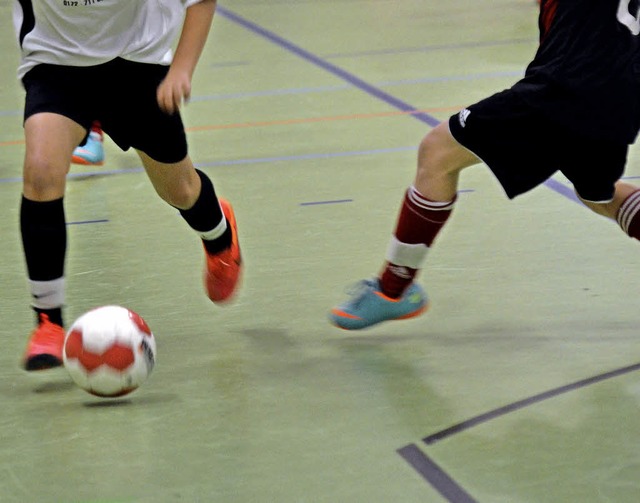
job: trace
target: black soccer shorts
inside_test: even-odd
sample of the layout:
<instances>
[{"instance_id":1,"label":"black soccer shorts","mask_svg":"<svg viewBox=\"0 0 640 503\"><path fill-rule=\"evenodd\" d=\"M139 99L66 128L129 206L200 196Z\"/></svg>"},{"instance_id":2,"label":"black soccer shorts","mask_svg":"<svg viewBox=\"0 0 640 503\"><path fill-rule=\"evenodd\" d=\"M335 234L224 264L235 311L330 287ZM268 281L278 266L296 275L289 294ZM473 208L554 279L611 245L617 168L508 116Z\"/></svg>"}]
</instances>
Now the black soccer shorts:
<instances>
[{"instance_id":1,"label":"black soccer shorts","mask_svg":"<svg viewBox=\"0 0 640 503\"><path fill-rule=\"evenodd\" d=\"M534 108L528 105L514 92L506 89L464 109L449 119L449 128L455 139L482 160L493 172L509 198L513 198L538 186L558 171L562 173L570 180L579 196L587 201L606 202L612 199L614 192L614 184L623 175L627 157L628 145L580 135L552 121Z\"/></svg>"},{"instance_id":2,"label":"black soccer shorts","mask_svg":"<svg viewBox=\"0 0 640 503\"><path fill-rule=\"evenodd\" d=\"M41 64L30 70L22 79L26 91L24 119L41 112L51 112L66 116L89 130L94 120L99 120L105 133L124 151L131 147L144 152L158 162L173 163L183 160L187 154L187 142L183 123L179 112L170 115L160 110L156 97L156 89L168 71L168 66L132 62L118 58L100 65L81 67Z\"/></svg>"}]
</instances>

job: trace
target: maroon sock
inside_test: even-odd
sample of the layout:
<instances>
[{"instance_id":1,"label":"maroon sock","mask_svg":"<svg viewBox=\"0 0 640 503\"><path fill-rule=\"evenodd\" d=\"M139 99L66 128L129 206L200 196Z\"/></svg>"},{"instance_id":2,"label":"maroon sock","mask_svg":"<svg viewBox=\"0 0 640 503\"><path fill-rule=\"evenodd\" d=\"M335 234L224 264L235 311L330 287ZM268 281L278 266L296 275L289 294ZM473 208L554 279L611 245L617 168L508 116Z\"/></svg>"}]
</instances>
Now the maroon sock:
<instances>
[{"instance_id":1,"label":"maroon sock","mask_svg":"<svg viewBox=\"0 0 640 503\"><path fill-rule=\"evenodd\" d=\"M619 224L625 233L631 237L640 240L640 189L637 189L628 196L623 202L617 212L616 219Z\"/></svg>"},{"instance_id":2,"label":"maroon sock","mask_svg":"<svg viewBox=\"0 0 640 503\"><path fill-rule=\"evenodd\" d=\"M400 211L394 234L397 246L412 245L423 245L428 249L434 241L436 236L444 225L452 212L455 200L440 202L431 201L420 194L414 187L410 187L406 193ZM417 260L413 263L395 263L390 259L386 264L380 279L381 289L384 294L392 298L399 298L417 274L419 265ZM422 253L426 254L424 247Z\"/></svg>"}]
</instances>

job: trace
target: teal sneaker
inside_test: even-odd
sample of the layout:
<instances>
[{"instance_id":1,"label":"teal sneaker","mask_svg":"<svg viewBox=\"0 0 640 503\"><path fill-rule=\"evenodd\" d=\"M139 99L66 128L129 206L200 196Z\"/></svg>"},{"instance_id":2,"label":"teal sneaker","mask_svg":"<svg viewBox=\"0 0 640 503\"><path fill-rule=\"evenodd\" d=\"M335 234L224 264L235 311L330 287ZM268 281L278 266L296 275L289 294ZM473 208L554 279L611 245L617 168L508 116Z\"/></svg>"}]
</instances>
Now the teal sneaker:
<instances>
[{"instance_id":1,"label":"teal sneaker","mask_svg":"<svg viewBox=\"0 0 640 503\"><path fill-rule=\"evenodd\" d=\"M88 136L86 143L84 145L76 147L72 156L72 163L75 164L100 166L104 164L105 154L104 156L103 137L99 132L91 131Z\"/></svg>"},{"instance_id":2,"label":"teal sneaker","mask_svg":"<svg viewBox=\"0 0 640 503\"><path fill-rule=\"evenodd\" d=\"M380 289L379 279L362 280L350 294L351 298L344 303L332 309L329 315L330 321L340 328L348 330L362 329L384 321L410 318L420 315L428 309L428 300L426 294L420 285L414 282L408 287L400 298L396 299L391 298L382 293Z\"/></svg>"}]
</instances>

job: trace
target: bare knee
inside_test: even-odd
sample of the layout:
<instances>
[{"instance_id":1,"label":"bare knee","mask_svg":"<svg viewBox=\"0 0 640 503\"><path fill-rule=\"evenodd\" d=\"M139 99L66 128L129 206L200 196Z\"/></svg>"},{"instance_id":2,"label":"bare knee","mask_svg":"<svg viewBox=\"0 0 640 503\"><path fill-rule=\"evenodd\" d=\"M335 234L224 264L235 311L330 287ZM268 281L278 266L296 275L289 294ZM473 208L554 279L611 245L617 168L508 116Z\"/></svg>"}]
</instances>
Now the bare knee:
<instances>
[{"instance_id":1,"label":"bare knee","mask_svg":"<svg viewBox=\"0 0 640 503\"><path fill-rule=\"evenodd\" d=\"M69 169L69 163L63 163L52 161L50 156L40 155L34 153L26 156L23 172L23 194L29 199L37 201L45 201L57 199L64 195L66 180L66 175Z\"/></svg>"},{"instance_id":2,"label":"bare knee","mask_svg":"<svg viewBox=\"0 0 640 503\"><path fill-rule=\"evenodd\" d=\"M611 201L601 202L596 202L585 200L576 192L577 196L583 204L596 213L610 218L615 219L619 209L623 202L633 193L638 190L638 187L622 181L618 181L615 185L615 190Z\"/></svg>"},{"instance_id":3,"label":"bare knee","mask_svg":"<svg viewBox=\"0 0 640 503\"><path fill-rule=\"evenodd\" d=\"M417 189L424 195L429 196L430 191L434 192L430 197L454 197L459 174L461 170L480 161L475 155L457 142L450 133L446 123L441 123L424 137L419 146L417 174L415 184Z\"/></svg>"}]
</instances>

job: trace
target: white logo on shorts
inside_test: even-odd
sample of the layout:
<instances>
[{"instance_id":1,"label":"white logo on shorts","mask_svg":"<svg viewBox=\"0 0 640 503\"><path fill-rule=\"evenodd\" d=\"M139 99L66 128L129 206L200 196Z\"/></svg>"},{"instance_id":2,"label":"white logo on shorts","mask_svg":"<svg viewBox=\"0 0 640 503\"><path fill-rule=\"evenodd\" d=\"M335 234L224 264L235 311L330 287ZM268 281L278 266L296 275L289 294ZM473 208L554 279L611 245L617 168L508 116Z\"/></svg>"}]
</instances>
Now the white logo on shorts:
<instances>
[{"instance_id":1,"label":"white logo on shorts","mask_svg":"<svg viewBox=\"0 0 640 503\"><path fill-rule=\"evenodd\" d=\"M459 112L458 117L460 125L464 128L466 125L466 121L470 114L469 110L465 108Z\"/></svg>"}]
</instances>

